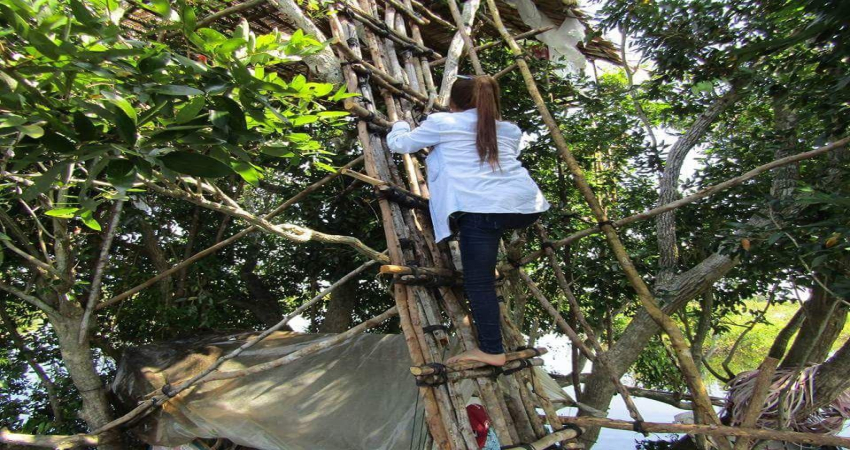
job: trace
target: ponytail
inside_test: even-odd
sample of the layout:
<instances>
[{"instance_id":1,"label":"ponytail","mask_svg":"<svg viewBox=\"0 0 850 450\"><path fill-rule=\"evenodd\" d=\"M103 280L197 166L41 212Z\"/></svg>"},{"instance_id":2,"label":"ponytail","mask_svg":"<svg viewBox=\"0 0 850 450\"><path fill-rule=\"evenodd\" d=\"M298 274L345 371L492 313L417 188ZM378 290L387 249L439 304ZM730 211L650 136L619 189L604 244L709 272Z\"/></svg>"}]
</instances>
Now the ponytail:
<instances>
[{"instance_id":1,"label":"ponytail","mask_svg":"<svg viewBox=\"0 0 850 450\"><path fill-rule=\"evenodd\" d=\"M483 75L474 77L473 96L473 101L476 108L478 117L476 135L476 146L481 162L487 161L494 169L499 165L499 157L496 127L496 121L501 120L499 84L494 77L487 75Z\"/></svg>"}]
</instances>

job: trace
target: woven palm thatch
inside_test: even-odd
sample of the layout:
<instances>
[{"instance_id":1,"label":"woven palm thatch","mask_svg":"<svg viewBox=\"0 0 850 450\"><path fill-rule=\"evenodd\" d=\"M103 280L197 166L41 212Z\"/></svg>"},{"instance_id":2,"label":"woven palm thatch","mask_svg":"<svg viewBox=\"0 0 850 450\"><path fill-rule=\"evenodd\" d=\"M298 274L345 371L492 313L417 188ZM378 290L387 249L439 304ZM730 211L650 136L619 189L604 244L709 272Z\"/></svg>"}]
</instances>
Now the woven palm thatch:
<instances>
[{"instance_id":1,"label":"woven palm thatch","mask_svg":"<svg viewBox=\"0 0 850 450\"><path fill-rule=\"evenodd\" d=\"M779 369L774 375L762 412L757 421L757 426L761 428L778 429L789 429L800 432L824 434L835 434L842 430L844 422L850 417L850 391L845 392L828 405L805 417L799 414L813 403L815 381L820 364L807 367L800 372L790 369ZM759 370L743 372L729 383L724 415L729 416L734 426L740 425L742 418L752 396ZM782 393L786 388L784 420L780 416L780 404Z\"/></svg>"}]
</instances>

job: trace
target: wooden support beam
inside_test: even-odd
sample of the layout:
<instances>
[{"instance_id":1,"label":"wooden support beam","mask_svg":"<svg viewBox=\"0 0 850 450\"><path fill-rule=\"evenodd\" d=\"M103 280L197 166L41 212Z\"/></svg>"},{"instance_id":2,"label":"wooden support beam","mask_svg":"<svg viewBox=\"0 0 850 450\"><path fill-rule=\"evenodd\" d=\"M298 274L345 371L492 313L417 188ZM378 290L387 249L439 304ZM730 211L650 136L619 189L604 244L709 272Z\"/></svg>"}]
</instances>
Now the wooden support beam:
<instances>
[{"instance_id":1,"label":"wooden support beam","mask_svg":"<svg viewBox=\"0 0 850 450\"><path fill-rule=\"evenodd\" d=\"M546 26L515 35L512 37L516 40L520 40L540 34L555 28L554 26ZM491 42L474 47L475 51L480 51L492 48L503 44L502 41L498 40ZM446 56L429 62L432 66L443 65L447 60Z\"/></svg>"},{"instance_id":2,"label":"wooden support beam","mask_svg":"<svg viewBox=\"0 0 850 450\"><path fill-rule=\"evenodd\" d=\"M519 359L528 359L540 356L548 352L547 348L538 348L534 349L527 349L506 353L506 360L511 361ZM457 363L446 365L446 369L448 373L482 368L490 366L483 363L471 361L462 361ZM414 376L433 375L437 373L437 369L427 366L413 366L409 369Z\"/></svg>"},{"instance_id":3,"label":"wooden support beam","mask_svg":"<svg viewBox=\"0 0 850 450\"><path fill-rule=\"evenodd\" d=\"M818 446L830 446L850 448L850 438L822 434L735 427L720 425L688 424L679 424L644 422L640 425L644 431L651 433L665 433L694 434L710 436L735 436L763 440L771 440ZM563 423L570 423L583 427L599 427L632 431L636 428L634 422L606 418L586 417L568 417L560 416Z\"/></svg>"},{"instance_id":4,"label":"wooden support beam","mask_svg":"<svg viewBox=\"0 0 850 450\"><path fill-rule=\"evenodd\" d=\"M420 45L408 37L400 35L390 28L379 19L375 17L371 14L347 2L342 2L338 4L354 19L371 29L375 34L392 40L403 46L405 49L413 51L418 55L426 55L434 59L443 57L439 53L429 48Z\"/></svg>"},{"instance_id":5,"label":"wooden support beam","mask_svg":"<svg viewBox=\"0 0 850 450\"><path fill-rule=\"evenodd\" d=\"M448 374L448 379L454 381L464 379L487 377L492 378L501 375L503 371L522 370L533 367L543 367L544 361L539 358L532 358L530 359L519 359L508 362L503 367L498 367L490 366L477 369L470 369L453 372Z\"/></svg>"},{"instance_id":6,"label":"wooden support beam","mask_svg":"<svg viewBox=\"0 0 850 450\"><path fill-rule=\"evenodd\" d=\"M419 1L417 0L411 0L411 4L423 12L427 16L436 23L441 25L447 28L452 31L456 31L456 27L448 21L432 11Z\"/></svg>"},{"instance_id":7,"label":"wooden support beam","mask_svg":"<svg viewBox=\"0 0 850 450\"><path fill-rule=\"evenodd\" d=\"M382 265L379 270L379 273L386 275L415 275L419 273L442 277L456 277L462 275L459 273L449 269L429 267L412 267L397 265Z\"/></svg>"},{"instance_id":8,"label":"wooden support beam","mask_svg":"<svg viewBox=\"0 0 850 450\"><path fill-rule=\"evenodd\" d=\"M465 30L464 21L460 11L457 6L456 0L448 0L448 5L457 27L457 31L463 40L468 52L469 57L474 69L476 75L484 75L484 71L478 58L474 43L469 35Z\"/></svg>"},{"instance_id":9,"label":"wooden support beam","mask_svg":"<svg viewBox=\"0 0 850 450\"><path fill-rule=\"evenodd\" d=\"M401 12L403 14L416 24L424 26L429 24L430 20L421 16L417 13L403 4L398 2L397 0L380 0L383 2L393 7L397 11Z\"/></svg>"},{"instance_id":10,"label":"wooden support beam","mask_svg":"<svg viewBox=\"0 0 850 450\"><path fill-rule=\"evenodd\" d=\"M512 449L535 450L544 450L553 446L559 442L576 439L581 433L580 431L573 428L566 427L547 435L540 439L534 442L514 446L502 447L503 450Z\"/></svg>"}]
</instances>

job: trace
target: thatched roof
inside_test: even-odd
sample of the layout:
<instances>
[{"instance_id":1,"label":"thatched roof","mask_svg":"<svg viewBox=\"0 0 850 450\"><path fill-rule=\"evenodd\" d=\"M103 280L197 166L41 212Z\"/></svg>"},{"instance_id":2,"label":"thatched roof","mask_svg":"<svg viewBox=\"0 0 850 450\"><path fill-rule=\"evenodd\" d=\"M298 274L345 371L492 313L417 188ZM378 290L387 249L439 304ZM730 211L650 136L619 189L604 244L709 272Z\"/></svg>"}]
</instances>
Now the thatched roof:
<instances>
[{"instance_id":1,"label":"thatched roof","mask_svg":"<svg viewBox=\"0 0 850 450\"><path fill-rule=\"evenodd\" d=\"M298 27L292 24L279 9L276 0L239 0L228 2L217 0L195 2L194 6L200 26L206 26L222 30L232 30L244 17L251 25L252 29L260 33L267 33L277 29L285 33L293 33ZM535 2L538 9L549 17L556 25L560 25L566 18L577 18L590 30L587 16L576 4L576 0L543 0ZM595 36L588 44L579 44L579 50L590 59L600 59L618 64L620 60L618 50L611 42ZM428 25L420 27L425 42L438 52L445 53L454 34L453 30L432 20ZM124 25L141 33L154 29L161 19L146 9L136 6L131 9L125 18ZM531 29L522 21L510 1L498 1L501 16L512 33L520 33ZM453 24L447 5L442 1L422 0L423 5ZM487 21L486 14L478 13L486 20L478 20L475 31L478 36L485 35L498 38L498 31ZM316 14L314 24L327 36L331 35L327 19L320 14ZM382 8L385 3L381 0L377 0L378 5Z\"/></svg>"}]
</instances>

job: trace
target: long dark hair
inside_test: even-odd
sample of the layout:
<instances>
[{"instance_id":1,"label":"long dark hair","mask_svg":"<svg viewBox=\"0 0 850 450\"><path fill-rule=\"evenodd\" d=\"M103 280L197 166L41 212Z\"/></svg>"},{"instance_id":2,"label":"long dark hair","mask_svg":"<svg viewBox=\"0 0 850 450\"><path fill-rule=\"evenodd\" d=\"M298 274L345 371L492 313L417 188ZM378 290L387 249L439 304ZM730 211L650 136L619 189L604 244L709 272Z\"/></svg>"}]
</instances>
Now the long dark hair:
<instances>
[{"instance_id":1,"label":"long dark hair","mask_svg":"<svg viewBox=\"0 0 850 450\"><path fill-rule=\"evenodd\" d=\"M496 79L488 75L482 75L473 77L461 76L452 84L450 98L455 107L462 110L477 108L478 119L477 124L476 145L481 162L487 162L494 168L499 165L499 159L496 126L496 120L501 120L500 97L500 89Z\"/></svg>"}]
</instances>

